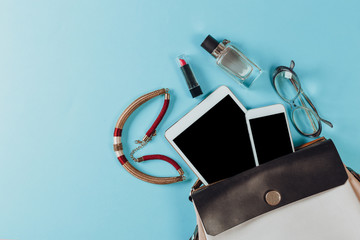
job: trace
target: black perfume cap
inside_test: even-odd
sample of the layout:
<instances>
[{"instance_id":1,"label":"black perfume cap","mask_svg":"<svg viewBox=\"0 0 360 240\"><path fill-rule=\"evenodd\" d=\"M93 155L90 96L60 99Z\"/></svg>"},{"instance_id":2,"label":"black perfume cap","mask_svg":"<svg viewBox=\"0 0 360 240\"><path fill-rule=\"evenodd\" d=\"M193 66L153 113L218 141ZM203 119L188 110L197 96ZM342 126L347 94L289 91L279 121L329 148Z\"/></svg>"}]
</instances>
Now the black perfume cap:
<instances>
[{"instance_id":1,"label":"black perfume cap","mask_svg":"<svg viewBox=\"0 0 360 240\"><path fill-rule=\"evenodd\" d=\"M219 42L210 35L209 34L203 42L202 41L201 47L202 47L208 52L211 54L216 47L218 46Z\"/></svg>"}]
</instances>

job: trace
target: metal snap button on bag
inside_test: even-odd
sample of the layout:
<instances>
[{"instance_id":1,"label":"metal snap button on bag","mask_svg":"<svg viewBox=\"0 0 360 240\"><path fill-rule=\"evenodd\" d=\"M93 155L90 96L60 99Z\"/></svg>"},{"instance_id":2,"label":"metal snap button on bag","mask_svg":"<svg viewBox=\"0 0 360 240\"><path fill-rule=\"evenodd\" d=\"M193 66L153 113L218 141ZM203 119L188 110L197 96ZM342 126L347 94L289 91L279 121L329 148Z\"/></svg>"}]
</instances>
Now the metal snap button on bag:
<instances>
[{"instance_id":1,"label":"metal snap button on bag","mask_svg":"<svg viewBox=\"0 0 360 240\"><path fill-rule=\"evenodd\" d=\"M265 196L265 199L266 203L270 205L271 206L275 206L279 204L281 200L281 196L280 193L274 190L270 191L268 191Z\"/></svg>"}]
</instances>

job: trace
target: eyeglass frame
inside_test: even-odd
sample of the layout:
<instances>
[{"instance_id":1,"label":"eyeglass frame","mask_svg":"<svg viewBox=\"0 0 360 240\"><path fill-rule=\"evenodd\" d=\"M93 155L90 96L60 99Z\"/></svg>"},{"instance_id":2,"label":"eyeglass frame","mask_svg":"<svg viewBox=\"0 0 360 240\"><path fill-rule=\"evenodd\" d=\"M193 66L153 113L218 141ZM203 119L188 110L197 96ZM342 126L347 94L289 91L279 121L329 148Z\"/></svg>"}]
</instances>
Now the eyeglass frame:
<instances>
[{"instance_id":1,"label":"eyeglass frame","mask_svg":"<svg viewBox=\"0 0 360 240\"><path fill-rule=\"evenodd\" d=\"M299 78L293 70L295 66L295 62L291 59L290 67L282 66L277 67L273 72L272 83L274 88L276 92L283 100L289 104L292 110L291 119L297 131L301 134L305 136L312 137L317 137L321 134L322 130L322 126L321 122L323 122L332 128L333 124L329 121L321 118L316 108L312 102L309 98L304 92L301 85ZM294 116L293 115L296 109L301 108L307 111L311 111L315 117L318 123L318 130L312 134L308 134L301 131L294 120ZM278 74L282 72L286 72L286 71L292 74L290 79L289 79L297 91L296 96L290 100L285 98L281 95L276 87L275 81ZM310 106L312 108L306 107L306 106L301 97L305 97L304 98ZM295 102L298 98L301 103L300 106L295 104ZM307 114L310 120L313 121L313 119Z\"/></svg>"}]
</instances>

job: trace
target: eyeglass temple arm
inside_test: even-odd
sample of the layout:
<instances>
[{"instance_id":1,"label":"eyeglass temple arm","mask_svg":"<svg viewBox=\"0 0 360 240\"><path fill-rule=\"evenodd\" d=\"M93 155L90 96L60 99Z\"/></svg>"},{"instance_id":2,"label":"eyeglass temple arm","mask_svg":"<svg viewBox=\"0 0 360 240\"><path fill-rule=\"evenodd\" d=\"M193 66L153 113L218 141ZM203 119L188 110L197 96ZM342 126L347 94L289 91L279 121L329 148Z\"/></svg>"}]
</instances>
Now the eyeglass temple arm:
<instances>
[{"instance_id":1,"label":"eyeglass temple arm","mask_svg":"<svg viewBox=\"0 0 360 240\"><path fill-rule=\"evenodd\" d=\"M305 93L301 90L301 92L304 97L309 104L312 108L318 115L320 120L326 124L330 127L333 128L333 124L331 122L320 117L318 112L313 103L312 102Z\"/></svg>"}]
</instances>

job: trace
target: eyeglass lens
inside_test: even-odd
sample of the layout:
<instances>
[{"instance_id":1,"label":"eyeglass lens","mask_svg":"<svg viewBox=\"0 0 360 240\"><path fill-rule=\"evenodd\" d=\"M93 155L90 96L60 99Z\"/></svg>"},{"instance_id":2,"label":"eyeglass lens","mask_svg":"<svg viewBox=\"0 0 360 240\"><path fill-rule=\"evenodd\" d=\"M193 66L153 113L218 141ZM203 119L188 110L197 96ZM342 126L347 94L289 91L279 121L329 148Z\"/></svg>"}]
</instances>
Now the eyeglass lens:
<instances>
[{"instance_id":1,"label":"eyeglass lens","mask_svg":"<svg viewBox=\"0 0 360 240\"><path fill-rule=\"evenodd\" d=\"M290 102L294 101L297 96L299 95L300 89L300 85L297 79L296 75L294 75L289 71L282 71L275 76L275 80L274 82L275 88L277 92L285 101Z\"/></svg>"},{"instance_id":2,"label":"eyeglass lens","mask_svg":"<svg viewBox=\"0 0 360 240\"><path fill-rule=\"evenodd\" d=\"M319 128L319 119L317 114L312 110L308 108L304 107L297 107L297 108L293 110L292 117L293 122L295 126L299 132L305 135L312 135L318 132Z\"/></svg>"}]
</instances>

